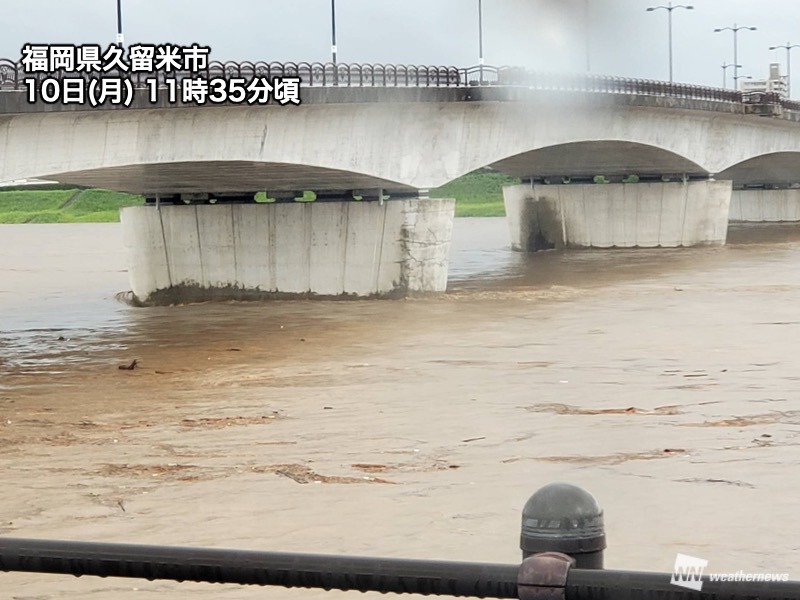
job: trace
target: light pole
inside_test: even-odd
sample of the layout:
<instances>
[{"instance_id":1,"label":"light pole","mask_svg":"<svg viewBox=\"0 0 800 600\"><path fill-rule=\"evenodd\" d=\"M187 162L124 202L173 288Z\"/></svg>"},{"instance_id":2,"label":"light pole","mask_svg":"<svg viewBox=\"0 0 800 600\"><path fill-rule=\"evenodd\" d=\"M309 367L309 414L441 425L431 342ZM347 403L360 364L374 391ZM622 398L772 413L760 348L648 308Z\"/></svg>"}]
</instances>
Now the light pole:
<instances>
[{"instance_id":1,"label":"light pole","mask_svg":"<svg viewBox=\"0 0 800 600\"><path fill-rule=\"evenodd\" d=\"M668 13L669 35L669 79L672 84L673 81L673 37L672 33L673 29L672 22L672 12L675 10L680 8L688 10L692 10L695 8L691 5L674 5L670 1L667 6L662 6L650 7L646 9L649 12L656 11L660 9L665 9Z\"/></svg>"},{"instance_id":2,"label":"light pole","mask_svg":"<svg viewBox=\"0 0 800 600\"><path fill-rule=\"evenodd\" d=\"M591 36L590 13L590 9L589 0L585 0L584 5L585 47L586 73L591 72Z\"/></svg>"},{"instance_id":3,"label":"light pole","mask_svg":"<svg viewBox=\"0 0 800 600\"><path fill-rule=\"evenodd\" d=\"M772 50L781 49L786 49L787 53L787 98L791 98L791 50L794 48L800 48L800 44L792 44L788 41L786 45L772 46L768 49Z\"/></svg>"},{"instance_id":4,"label":"light pole","mask_svg":"<svg viewBox=\"0 0 800 600\"><path fill-rule=\"evenodd\" d=\"M738 64L738 32L741 30L757 31L757 27L738 26L734 23L733 27L716 28L713 32L720 32L728 30L733 32L734 58L733 66L734 68L734 83L738 82L738 69L742 66Z\"/></svg>"},{"instance_id":5,"label":"light pole","mask_svg":"<svg viewBox=\"0 0 800 600\"><path fill-rule=\"evenodd\" d=\"M119 47L122 47L124 43L123 33L122 26L122 13L121 0L117 0L117 31L116 42Z\"/></svg>"},{"instance_id":6,"label":"light pole","mask_svg":"<svg viewBox=\"0 0 800 600\"><path fill-rule=\"evenodd\" d=\"M733 64L728 64L724 63L721 65L723 72L723 88L727 90L727 69L734 66ZM741 67L741 64L737 66Z\"/></svg>"},{"instance_id":7,"label":"light pole","mask_svg":"<svg viewBox=\"0 0 800 600\"><path fill-rule=\"evenodd\" d=\"M739 79L753 79L753 77L748 75L737 75L733 77L734 81L734 90L737 91L742 91L740 90L739 89Z\"/></svg>"},{"instance_id":8,"label":"light pole","mask_svg":"<svg viewBox=\"0 0 800 600\"><path fill-rule=\"evenodd\" d=\"M479 65L482 67L484 64L483 41L483 27L482 4L482 0L478 0L478 22L479 44Z\"/></svg>"},{"instance_id":9,"label":"light pole","mask_svg":"<svg viewBox=\"0 0 800 600\"><path fill-rule=\"evenodd\" d=\"M336 32L336 25L335 0L331 0L331 23L332 29L331 46L332 62L335 66L337 62L337 55Z\"/></svg>"}]
</instances>

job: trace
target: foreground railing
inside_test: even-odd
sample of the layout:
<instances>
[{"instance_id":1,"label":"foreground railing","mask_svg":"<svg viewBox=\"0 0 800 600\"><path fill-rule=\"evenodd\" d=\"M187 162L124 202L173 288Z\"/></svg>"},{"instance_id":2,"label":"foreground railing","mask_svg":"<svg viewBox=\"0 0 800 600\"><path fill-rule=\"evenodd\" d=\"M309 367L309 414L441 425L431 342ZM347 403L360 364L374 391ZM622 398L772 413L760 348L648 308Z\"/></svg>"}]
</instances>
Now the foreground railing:
<instances>
[{"instance_id":1,"label":"foreground railing","mask_svg":"<svg viewBox=\"0 0 800 600\"><path fill-rule=\"evenodd\" d=\"M11 571L166 580L332 590L527 600L698 600L703 599L726 600L797 600L800 596L800 582L715 582L705 578L700 592L682 588L670 583L670 574L572 568L565 555L546 553L533 555L517 565L359 557L139 545L0 538L0 571Z\"/></svg>"},{"instance_id":2,"label":"foreground railing","mask_svg":"<svg viewBox=\"0 0 800 600\"><path fill-rule=\"evenodd\" d=\"M255 77L265 77L269 79L295 77L306 87L432 87L501 86L572 92L658 96L695 100L735 103L743 103L742 92L718 88L649 80L587 74L538 73L517 67L472 66L468 67L376 64L245 62L209 62L207 67L198 71L148 72L122 72L115 70L105 72L79 73L59 71L52 73L26 73L21 63L6 59L0 59L0 90L26 90L25 79L32 78L38 81L48 78L61 79L66 77L99 78L125 78L130 80L134 87L144 88L148 79L156 78L160 81L169 78L179 81L185 78L239 78L250 80ZM765 94L769 99L789 110L800 110L800 103L780 98L777 94Z\"/></svg>"},{"instance_id":3,"label":"foreground railing","mask_svg":"<svg viewBox=\"0 0 800 600\"><path fill-rule=\"evenodd\" d=\"M538 491L524 507L521 540L524 560L518 565L338 556L215 549L28 539L0 537L0 571L10 571L220 583L352 591L531 600L796 600L800 597L800 582L780 581L715 581L708 577L689 577L677 585L670 574L608 570L602 570L602 551L605 547L602 513L593 497L579 488L565 484L553 484Z\"/></svg>"}]
</instances>

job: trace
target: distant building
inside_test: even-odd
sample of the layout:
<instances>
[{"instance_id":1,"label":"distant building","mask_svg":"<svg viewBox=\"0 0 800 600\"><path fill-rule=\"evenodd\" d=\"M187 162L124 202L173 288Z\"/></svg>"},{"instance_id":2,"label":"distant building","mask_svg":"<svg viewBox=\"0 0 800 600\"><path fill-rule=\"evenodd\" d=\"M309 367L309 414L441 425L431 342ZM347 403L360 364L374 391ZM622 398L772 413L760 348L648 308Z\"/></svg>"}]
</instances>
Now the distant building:
<instances>
[{"instance_id":1,"label":"distant building","mask_svg":"<svg viewBox=\"0 0 800 600\"><path fill-rule=\"evenodd\" d=\"M780 74L780 63L770 63L770 69L769 78L760 80L755 79L749 80L742 80L740 83L740 91L746 94L751 93L757 93L772 92L776 93L782 98L786 98L788 90L788 78Z\"/></svg>"}]
</instances>

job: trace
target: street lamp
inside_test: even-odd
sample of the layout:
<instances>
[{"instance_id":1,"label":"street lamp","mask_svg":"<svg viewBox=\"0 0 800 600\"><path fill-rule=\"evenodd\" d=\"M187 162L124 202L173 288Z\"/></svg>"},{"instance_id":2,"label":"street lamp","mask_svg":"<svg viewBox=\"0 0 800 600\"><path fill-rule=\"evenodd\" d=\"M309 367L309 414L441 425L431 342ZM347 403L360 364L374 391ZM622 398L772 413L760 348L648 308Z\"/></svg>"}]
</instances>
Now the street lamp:
<instances>
[{"instance_id":1,"label":"street lamp","mask_svg":"<svg viewBox=\"0 0 800 600\"><path fill-rule=\"evenodd\" d=\"M733 64L728 64L724 63L721 65L723 72L723 88L727 90L727 69L734 66ZM741 67L741 64L737 66Z\"/></svg>"},{"instance_id":2,"label":"street lamp","mask_svg":"<svg viewBox=\"0 0 800 600\"><path fill-rule=\"evenodd\" d=\"M483 28L482 5L482 0L478 0L478 22L479 44L479 65L482 67L484 64L483 41Z\"/></svg>"},{"instance_id":3,"label":"street lamp","mask_svg":"<svg viewBox=\"0 0 800 600\"><path fill-rule=\"evenodd\" d=\"M742 91L740 90L739 89L739 79L753 79L753 77L748 75L737 75L733 77L734 81L734 87L735 91Z\"/></svg>"},{"instance_id":4,"label":"street lamp","mask_svg":"<svg viewBox=\"0 0 800 600\"><path fill-rule=\"evenodd\" d=\"M768 49L773 50L782 49L786 49L787 53L787 98L791 98L791 50L794 48L800 48L800 44L794 44L794 45L789 42L788 41L786 45L772 46Z\"/></svg>"},{"instance_id":5,"label":"street lamp","mask_svg":"<svg viewBox=\"0 0 800 600\"><path fill-rule=\"evenodd\" d=\"M584 25L585 29L584 33L585 39L585 49L586 71L587 73L591 72L591 36L590 13L590 9L589 0L585 0L584 5Z\"/></svg>"},{"instance_id":6,"label":"street lamp","mask_svg":"<svg viewBox=\"0 0 800 600\"><path fill-rule=\"evenodd\" d=\"M668 12L669 32L669 77L671 84L673 81L673 57L672 12L675 10L680 8L688 10L692 10L695 8L691 5L674 5L670 1L667 6L662 6L650 7L645 10L648 12L656 11L660 9L664 9Z\"/></svg>"},{"instance_id":7,"label":"street lamp","mask_svg":"<svg viewBox=\"0 0 800 600\"><path fill-rule=\"evenodd\" d=\"M337 62L336 28L335 3L335 0L331 0L331 21L332 29L331 46L332 62L335 66Z\"/></svg>"},{"instance_id":8,"label":"street lamp","mask_svg":"<svg viewBox=\"0 0 800 600\"><path fill-rule=\"evenodd\" d=\"M123 39L122 24L122 13L121 0L117 0L117 31L116 42L119 47L122 47L124 43Z\"/></svg>"},{"instance_id":9,"label":"street lamp","mask_svg":"<svg viewBox=\"0 0 800 600\"><path fill-rule=\"evenodd\" d=\"M734 60L733 64L734 70L734 82L738 82L738 69L741 67L738 63L738 32L741 30L747 30L756 31L757 27L738 26L734 23L733 27L716 28L713 32L720 32L728 30L733 32L734 56Z\"/></svg>"}]
</instances>

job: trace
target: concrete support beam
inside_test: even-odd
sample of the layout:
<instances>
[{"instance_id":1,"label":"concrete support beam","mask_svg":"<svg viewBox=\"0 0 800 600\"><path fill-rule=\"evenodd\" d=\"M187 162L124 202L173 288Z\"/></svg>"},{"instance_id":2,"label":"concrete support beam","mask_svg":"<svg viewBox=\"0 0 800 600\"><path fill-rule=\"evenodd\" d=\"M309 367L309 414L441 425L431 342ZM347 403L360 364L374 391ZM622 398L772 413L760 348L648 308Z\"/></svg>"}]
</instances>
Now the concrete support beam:
<instances>
[{"instance_id":1,"label":"concrete support beam","mask_svg":"<svg viewBox=\"0 0 800 600\"><path fill-rule=\"evenodd\" d=\"M746 189L744 190L734 190L732 194L730 216L730 222L800 222L800 189Z\"/></svg>"},{"instance_id":2,"label":"concrete support beam","mask_svg":"<svg viewBox=\"0 0 800 600\"><path fill-rule=\"evenodd\" d=\"M445 291L455 201L438 199L377 202L271 203L174 206L139 206L122 208L121 217L124 239L129 255L129 276L134 297L143 305L158 305L213 300L243 300L282 297L392 297Z\"/></svg>"},{"instance_id":3,"label":"concrete support beam","mask_svg":"<svg viewBox=\"0 0 800 600\"><path fill-rule=\"evenodd\" d=\"M727 226L732 184L728 181L703 181L682 183L527 185L508 186L504 188L504 197L513 250L532 251L553 248L670 247L706 245L724 245L727 235Z\"/></svg>"}]
</instances>

